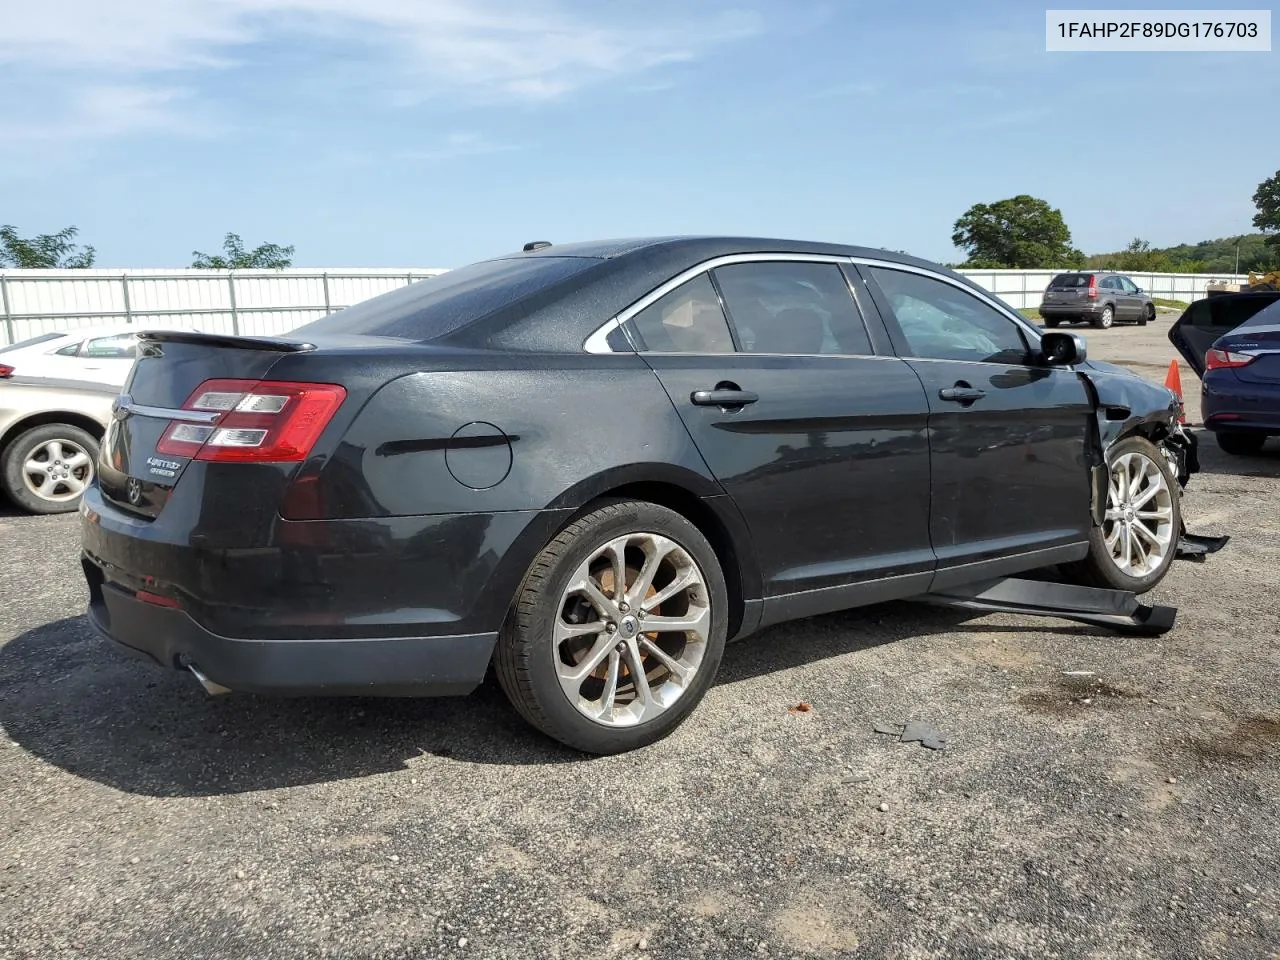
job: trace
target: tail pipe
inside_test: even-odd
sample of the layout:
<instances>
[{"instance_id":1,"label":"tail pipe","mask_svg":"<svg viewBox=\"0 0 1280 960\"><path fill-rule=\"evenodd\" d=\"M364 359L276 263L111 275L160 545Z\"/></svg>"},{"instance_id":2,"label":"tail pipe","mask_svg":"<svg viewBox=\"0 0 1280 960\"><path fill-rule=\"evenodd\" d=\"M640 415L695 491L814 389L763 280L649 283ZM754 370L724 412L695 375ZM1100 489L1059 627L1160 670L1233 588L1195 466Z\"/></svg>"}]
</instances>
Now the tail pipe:
<instances>
[{"instance_id":1,"label":"tail pipe","mask_svg":"<svg viewBox=\"0 0 1280 960\"><path fill-rule=\"evenodd\" d=\"M227 694L232 692L230 689L211 680L199 670L195 663L187 662L186 667L199 682L208 694L212 696Z\"/></svg>"}]
</instances>

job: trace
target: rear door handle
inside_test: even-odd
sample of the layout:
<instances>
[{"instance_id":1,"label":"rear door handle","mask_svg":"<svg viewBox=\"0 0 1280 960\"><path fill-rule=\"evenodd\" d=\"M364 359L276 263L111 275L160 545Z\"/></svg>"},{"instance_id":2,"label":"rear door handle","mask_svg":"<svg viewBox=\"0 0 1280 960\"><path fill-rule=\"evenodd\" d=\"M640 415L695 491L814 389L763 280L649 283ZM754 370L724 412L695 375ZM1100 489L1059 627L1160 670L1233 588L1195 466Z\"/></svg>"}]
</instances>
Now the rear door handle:
<instances>
[{"instance_id":1,"label":"rear door handle","mask_svg":"<svg viewBox=\"0 0 1280 960\"><path fill-rule=\"evenodd\" d=\"M983 398L986 393L982 390L965 385L958 385L954 387L940 389L939 394L940 400L963 403L971 403Z\"/></svg>"},{"instance_id":2,"label":"rear door handle","mask_svg":"<svg viewBox=\"0 0 1280 960\"><path fill-rule=\"evenodd\" d=\"M691 402L696 405L707 406L736 407L757 402L759 398L756 393L738 389L718 389L694 391L691 395Z\"/></svg>"}]
</instances>

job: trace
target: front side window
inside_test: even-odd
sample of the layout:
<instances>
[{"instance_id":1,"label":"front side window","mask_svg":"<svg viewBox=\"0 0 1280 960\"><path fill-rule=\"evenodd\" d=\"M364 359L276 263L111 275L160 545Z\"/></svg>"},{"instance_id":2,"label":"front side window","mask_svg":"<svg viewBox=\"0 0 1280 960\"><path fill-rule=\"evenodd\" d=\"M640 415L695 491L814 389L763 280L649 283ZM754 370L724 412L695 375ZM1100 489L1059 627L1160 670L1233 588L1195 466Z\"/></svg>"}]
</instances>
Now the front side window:
<instances>
[{"instance_id":1,"label":"front side window","mask_svg":"<svg viewBox=\"0 0 1280 960\"><path fill-rule=\"evenodd\" d=\"M871 267L870 272L887 297L912 357L1017 364L1026 363L1029 350L1026 340L1014 321L973 295L949 283L919 274L886 268Z\"/></svg>"},{"instance_id":2,"label":"front side window","mask_svg":"<svg viewBox=\"0 0 1280 960\"><path fill-rule=\"evenodd\" d=\"M708 275L703 273L669 292L636 314L630 321L644 349L651 352L678 353L730 353L734 351L733 341L719 299Z\"/></svg>"},{"instance_id":3,"label":"front side window","mask_svg":"<svg viewBox=\"0 0 1280 960\"><path fill-rule=\"evenodd\" d=\"M714 272L743 352L801 355L833 354L866 355L873 352L864 323L842 272L836 264L781 261L740 263L717 268Z\"/></svg>"}]
</instances>

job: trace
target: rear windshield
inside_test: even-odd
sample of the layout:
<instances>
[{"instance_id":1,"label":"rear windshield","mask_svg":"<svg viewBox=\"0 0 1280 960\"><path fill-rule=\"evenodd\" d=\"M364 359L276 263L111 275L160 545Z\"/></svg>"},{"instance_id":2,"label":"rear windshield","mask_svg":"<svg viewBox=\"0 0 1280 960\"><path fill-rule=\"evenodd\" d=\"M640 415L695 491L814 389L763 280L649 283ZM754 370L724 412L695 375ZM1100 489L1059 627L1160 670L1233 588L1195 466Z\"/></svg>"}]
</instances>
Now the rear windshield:
<instances>
[{"instance_id":1,"label":"rear windshield","mask_svg":"<svg viewBox=\"0 0 1280 960\"><path fill-rule=\"evenodd\" d=\"M344 334L375 336L427 341L443 337L469 323L523 299L546 287L573 276L599 263L598 259L540 256L526 258L486 261L466 266L365 301L293 330L291 335Z\"/></svg>"},{"instance_id":2,"label":"rear windshield","mask_svg":"<svg viewBox=\"0 0 1280 960\"><path fill-rule=\"evenodd\" d=\"M1078 273L1065 273L1055 276L1052 280L1049 285L1051 289L1071 289L1081 287L1088 287L1091 275Z\"/></svg>"},{"instance_id":3,"label":"rear windshield","mask_svg":"<svg viewBox=\"0 0 1280 960\"><path fill-rule=\"evenodd\" d=\"M1264 301L1264 307L1260 312L1256 313L1242 325L1242 329L1251 329L1265 327L1275 327L1280 328L1280 296L1268 301Z\"/></svg>"},{"instance_id":4,"label":"rear windshield","mask_svg":"<svg viewBox=\"0 0 1280 960\"><path fill-rule=\"evenodd\" d=\"M47 333L0 348L0 353L5 353L34 346L39 344L64 337L66 334L59 332Z\"/></svg>"},{"instance_id":5,"label":"rear windshield","mask_svg":"<svg viewBox=\"0 0 1280 960\"><path fill-rule=\"evenodd\" d=\"M1193 327L1211 328L1219 332L1228 331L1249 322L1251 326L1256 319L1260 324L1275 322L1276 313L1266 310L1278 301L1269 296L1234 296L1228 295L1204 298L1194 302L1188 309L1180 322ZM1260 310L1268 316L1270 320L1258 320Z\"/></svg>"}]
</instances>

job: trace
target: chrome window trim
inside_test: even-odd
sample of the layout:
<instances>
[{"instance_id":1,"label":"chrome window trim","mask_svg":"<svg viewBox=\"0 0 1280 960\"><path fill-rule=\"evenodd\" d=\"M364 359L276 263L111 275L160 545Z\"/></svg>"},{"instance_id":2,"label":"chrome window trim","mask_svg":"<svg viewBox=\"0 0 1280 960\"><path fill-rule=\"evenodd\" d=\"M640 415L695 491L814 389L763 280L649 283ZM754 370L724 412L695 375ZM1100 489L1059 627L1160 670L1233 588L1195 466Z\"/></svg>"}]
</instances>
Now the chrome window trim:
<instances>
[{"instance_id":1,"label":"chrome window trim","mask_svg":"<svg viewBox=\"0 0 1280 960\"><path fill-rule=\"evenodd\" d=\"M587 337L583 344L584 352L599 354L613 352L606 343L608 335L617 327L621 327L637 314L663 296L685 283L718 267L741 263L764 262L809 262L813 263L846 264L850 263L850 257L818 254L776 253L743 253L717 257L686 269L643 296L620 312ZM682 354L664 351L664 355L701 355L713 356L726 354ZM820 356L816 354L799 354L795 356ZM751 354L762 357L768 354ZM741 351L729 351L735 354Z\"/></svg>"}]
</instances>

